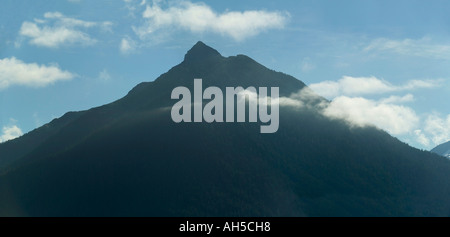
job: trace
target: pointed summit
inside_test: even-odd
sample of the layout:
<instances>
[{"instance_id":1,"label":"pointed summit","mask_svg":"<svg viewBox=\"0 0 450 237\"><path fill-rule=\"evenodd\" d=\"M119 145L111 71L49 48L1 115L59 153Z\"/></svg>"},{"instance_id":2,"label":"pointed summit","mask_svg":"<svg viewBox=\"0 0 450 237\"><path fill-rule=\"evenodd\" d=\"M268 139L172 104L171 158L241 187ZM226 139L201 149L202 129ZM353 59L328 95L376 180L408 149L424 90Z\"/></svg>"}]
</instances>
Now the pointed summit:
<instances>
[{"instance_id":1,"label":"pointed summit","mask_svg":"<svg viewBox=\"0 0 450 237\"><path fill-rule=\"evenodd\" d=\"M184 61L189 62L196 62L207 59L220 58L222 57L220 53L216 50L208 46L199 40L187 53L185 56Z\"/></svg>"}]
</instances>

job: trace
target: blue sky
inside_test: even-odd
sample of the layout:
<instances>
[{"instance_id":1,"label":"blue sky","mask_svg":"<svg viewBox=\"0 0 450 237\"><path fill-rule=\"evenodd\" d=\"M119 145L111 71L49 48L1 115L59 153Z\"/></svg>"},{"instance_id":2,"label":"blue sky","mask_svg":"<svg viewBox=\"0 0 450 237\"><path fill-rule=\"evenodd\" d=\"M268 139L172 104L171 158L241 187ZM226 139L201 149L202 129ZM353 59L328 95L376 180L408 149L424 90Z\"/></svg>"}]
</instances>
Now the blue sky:
<instances>
[{"instance_id":1,"label":"blue sky","mask_svg":"<svg viewBox=\"0 0 450 237\"><path fill-rule=\"evenodd\" d=\"M75 0L37 1L3 0L0 9L0 142L13 138L36 128L69 111L83 110L111 102L122 97L139 82L153 80L183 60L185 52L200 40L213 47L225 56L246 54L269 68L290 74L310 85L313 90L333 101L324 112L327 116L345 119L356 126L374 124L413 146L423 149L429 149L450 139L450 67L450 1L381 1L358 0L350 1L204 1L165 1L133 0L99 1Z\"/></svg>"}]
</instances>

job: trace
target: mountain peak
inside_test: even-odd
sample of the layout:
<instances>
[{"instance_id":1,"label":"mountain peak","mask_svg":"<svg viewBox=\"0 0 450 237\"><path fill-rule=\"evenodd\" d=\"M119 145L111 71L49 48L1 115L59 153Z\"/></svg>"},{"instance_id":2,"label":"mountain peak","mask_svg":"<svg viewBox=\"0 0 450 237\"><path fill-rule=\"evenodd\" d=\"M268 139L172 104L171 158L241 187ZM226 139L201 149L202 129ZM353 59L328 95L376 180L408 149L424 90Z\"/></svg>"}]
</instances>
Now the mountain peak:
<instances>
[{"instance_id":1,"label":"mountain peak","mask_svg":"<svg viewBox=\"0 0 450 237\"><path fill-rule=\"evenodd\" d=\"M201 41L198 41L187 53L185 56L184 61L193 62L195 62L206 59L222 57L220 53L216 50L205 44Z\"/></svg>"}]
</instances>

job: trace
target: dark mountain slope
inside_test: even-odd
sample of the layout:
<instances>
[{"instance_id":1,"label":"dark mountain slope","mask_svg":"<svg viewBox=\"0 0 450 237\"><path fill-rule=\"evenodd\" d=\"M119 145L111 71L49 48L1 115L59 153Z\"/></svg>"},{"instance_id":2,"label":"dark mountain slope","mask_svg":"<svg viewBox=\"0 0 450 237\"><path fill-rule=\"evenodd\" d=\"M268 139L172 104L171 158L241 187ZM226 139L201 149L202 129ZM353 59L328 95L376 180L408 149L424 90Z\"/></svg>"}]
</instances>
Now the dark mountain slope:
<instances>
[{"instance_id":1,"label":"dark mountain slope","mask_svg":"<svg viewBox=\"0 0 450 237\"><path fill-rule=\"evenodd\" d=\"M374 128L351 128L342 121L326 119L314 108L280 107L280 126L278 132L271 134L259 134L259 123L173 123L170 117L170 108L175 102L169 98L173 88L182 85L192 88L193 78L203 78L203 88L210 86L280 86L280 95L288 95L303 88L303 83L287 75L269 70L245 56L223 58L214 50L200 42L187 53L184 61L154 81L138 85L125 97L113 103L80 113L79 117L64 126L25 156L17 159L7 172L0 177L0 215L63 216L444 216L450 215L450 182L448 178L450 162L445 158L409 147L385 133Z\"/></svg>"},{"instance_id":2,"label":"dark mountain slope","mask_svg":"<svg viewBox=\"0 0 450 237\"><path fill-rule=\"evenodd\" d=\"M4 143L0 144L0 172L8 167L9 164L15 160L19 159L35 149L50 137L58 133L60 129L72 122L81 116L84 112L69 112L62 116L61 118L55 119L51 122L23 136L19 139L12 140Z\"/></svg>"}]
</instances>

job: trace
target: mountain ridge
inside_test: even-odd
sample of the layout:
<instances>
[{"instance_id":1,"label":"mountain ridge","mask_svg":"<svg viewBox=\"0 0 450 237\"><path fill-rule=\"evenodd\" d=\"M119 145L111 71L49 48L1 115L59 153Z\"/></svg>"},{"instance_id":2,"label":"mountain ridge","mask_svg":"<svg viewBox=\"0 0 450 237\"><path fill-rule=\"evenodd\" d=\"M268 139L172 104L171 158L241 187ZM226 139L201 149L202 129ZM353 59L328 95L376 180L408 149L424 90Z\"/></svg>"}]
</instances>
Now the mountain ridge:
<instances>
[{"instance_id":1,"label":"mountain ridge","mask_svg":"<svg viewBox=\"0 0 450 237\"><path fill-rule=\"evenodd\" d=\"M73 115L73 120L77 120L88 114L96 113L104 107L103 113L109 113L106 111L117 109L122 113L130 110L139 109L146 107L152 108L170 106L173 102L167 94L173 89L173 83L193 89L193 79L202 73L196 71L198 66L194 66L194 70L190 72L185 71L186 64L192 67L192 63L201 65L201 62L208 62L213 57L213 61L218 59L235 64L250 64L251 67L258 67L259 70L266 70L270 73L278 73L269 69L246 56L241 55L236 56L224 57L216 50L199 41L186 53L185 58L181 63L173 67L167 72L161 75L153 81L140 83L129 91L127 95L111 103L96 107L87 110L75 112L75 111L67 113L59 119L56 119L42 126L50 128L54 125L55 131L59 131L59 126L53 123ZM233 80L222 83L215 81L214 77L207 76L202 78L204 86L217 86L222 88L234 85L234 83L245 88L249 86L258 86L258 83L248 82L240 84L243 81L237 82ZM289 86L293 85L296 89L286 92L280 90L280 96L287 96L304 87L305 84L290 76L284 76L291 81ZM0 162L0 170L14 159L19 159L24 156L26 152L31 152L27 149L16 149L18 155L15 155L13 159L3 159L10 161ZM192 76L186 76L174 77L175 81L169 81L165 80L165 75L176 70L176 74L188 73ZM47 137L39 133L39 128L24 135L25 138L32 136ZM158 94L158 98L147 101L148 97L142 94ZM112 118L120 117L122 115L117 114L99 115L95 115L99 117L106 116ZM42 143L39 142L35 145L30 146L32 150ZM16 143L18 141L11 141L7 144ZM71 136L71 140L78 136ZM239 62L233 63L234 60L239 60ZM268 86L261 83L259 86ZM19 143L17 146L25 147ZM46 139L40 139L44 143ZM227 71L227 69L222 69L222 71ZM233 77L228 77L228 79L233 79ZM91 121L86 124L92 124ZM3 146L0 146L1 151ZM156 89L153 87L160 87ZM128 106L131 104L135 106Z\"/></svg>"}]
</instances>

